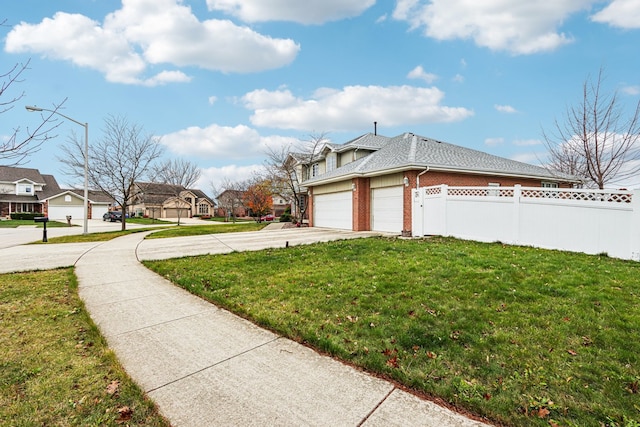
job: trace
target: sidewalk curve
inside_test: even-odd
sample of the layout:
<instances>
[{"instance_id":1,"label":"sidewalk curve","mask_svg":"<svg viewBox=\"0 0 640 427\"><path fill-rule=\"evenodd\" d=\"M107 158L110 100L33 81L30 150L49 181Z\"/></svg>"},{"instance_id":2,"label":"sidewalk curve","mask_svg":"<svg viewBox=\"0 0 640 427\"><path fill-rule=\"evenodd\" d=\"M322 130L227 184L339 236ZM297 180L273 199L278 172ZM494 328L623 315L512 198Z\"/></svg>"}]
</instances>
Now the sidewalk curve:
<instances>
[{"instance_id":1,"label":"sidewalk curve","mask_svg":"<svg viewBox=\"0 0 640 427\"><path fill-rule=\"evenodd\" d=\"M80 295L89 312L128 373L158 405L162 414L175 426L201 426L218 425L241 426L360 426L477 426L484 425L398 389L393 384L364 373L259 327L186 292L142 266L138 260L138 253L149 259L167 257L172 254L166 247L172 247L175 254L185 255L176 239L142 240L147 233L137 233L118 238L91 248L75 263ZM252 238L256 241L255 249L268 243L244 233L237 237L208 236L209 250L215 252L219 245L227 250L245 250ZM292 244L295 234L281 234L279 238L262 232L273 245ZM315 234L302 232L310 239Z\"/></svg>"}]
</instances>

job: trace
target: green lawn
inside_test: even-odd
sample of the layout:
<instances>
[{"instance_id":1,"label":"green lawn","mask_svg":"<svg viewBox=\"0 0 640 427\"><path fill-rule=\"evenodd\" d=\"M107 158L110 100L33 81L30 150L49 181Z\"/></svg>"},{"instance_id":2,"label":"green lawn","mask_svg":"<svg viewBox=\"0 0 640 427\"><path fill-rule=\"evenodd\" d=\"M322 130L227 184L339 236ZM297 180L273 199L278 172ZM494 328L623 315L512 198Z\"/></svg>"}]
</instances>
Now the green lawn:
<instances>
[{"instance_id":1,"label":"green lawn","mask_svg":"<svg viewBox=\"0 0 640 427\"><path fill-rule=\"evenodd\" d=\"M192 225L168 228L158 232L150 234L147 239L175 237L194 236L198 235L227 233L238 232L259 231L268 225L268 223L244 222L234 224L232 223L223 224L203 225Z\"/></svg>"},{"instance_id":2,"label":"green lawn","mask_svg":"<svg viewBox=\"0 0 640 427\"><path fill-rule=\"evenodd\" d=\"M32 220L0 220L0 228L16 228L19 226L35 226L38 228L42 228L44 223L37 223ZM47 223L47 228L54 227L68 227L69 224L55 221L51 221Z\"/></svg>"},{"instance_id":3,"label":"green lawn","mask_svg":"<svg viewBox=\"0 0 640 427\"><path fill-rule=\"evenodd\" d=\"M160 416L155 406L126 374L90 319L77 293L77 284L72 268L47 271L0 275L0 390L0 426L169 426L168 422Z\"/></svg>"},{"instance_id":4,"label":"green lawn","mask_svg":"<svg viewBox=\"0 0 640 427\"><path fill-rule=\"evenodd\" d=\"M147 266L189 290L277 332L380 375L396 380L417 392L435 396L498 423L519 426L639 426L640 407L640 264L596 256L437 238L418 240L371 238L262 251L145 262Z\"/></svg>"}]
</instances>

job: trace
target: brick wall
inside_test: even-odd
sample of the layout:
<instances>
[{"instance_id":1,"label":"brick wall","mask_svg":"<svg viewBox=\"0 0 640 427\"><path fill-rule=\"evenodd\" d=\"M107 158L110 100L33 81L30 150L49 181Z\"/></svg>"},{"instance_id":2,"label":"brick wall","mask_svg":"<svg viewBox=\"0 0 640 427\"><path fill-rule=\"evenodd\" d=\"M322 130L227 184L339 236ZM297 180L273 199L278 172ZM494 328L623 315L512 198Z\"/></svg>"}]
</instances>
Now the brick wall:
<instances>
[{"instance_id":1,"label":"brick wall","mask_svg":"<svg viewBox=\"0 0 640 427\"><path fill-rule=\"evenodd\" d=\"M370 198L371 196L370 182L369 178L354 178L351 183L355 185L355 190L353 193L353 200L352 207L353 211L352 215L353 221L353 231L365 231L370 230L371 204Z\"/></svg>"}]
</instances>

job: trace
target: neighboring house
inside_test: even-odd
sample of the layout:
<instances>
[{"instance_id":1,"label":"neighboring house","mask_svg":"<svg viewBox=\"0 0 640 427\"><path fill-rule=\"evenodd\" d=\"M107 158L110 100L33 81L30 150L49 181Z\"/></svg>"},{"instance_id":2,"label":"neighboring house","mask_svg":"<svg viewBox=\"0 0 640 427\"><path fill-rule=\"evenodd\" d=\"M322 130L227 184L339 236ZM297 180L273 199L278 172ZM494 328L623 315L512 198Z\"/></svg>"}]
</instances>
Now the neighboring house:
<instances>
[{"instance_id":1,"label":"neighboring house","mask_svg":"<svg viewBox=\"0 0 640 427\"><path fill-rule=\"evenodd\" d=\"M54 176L42 174L36 169L0 166L0 217L9 217L11 213L30 213L41 214L53 220L65 220L69 214L74 219L84 219L84 190L70 189L61 189ZM88 218L101 218L111 204L111 199L102 193L90 191L88 203Z\"/></svg>"},{"instance_id":2,"label":"neighboring house","mask_svg":"<svg viewBox=\"0 0 640 427\"><path fill-rule=\"evenodd\" d=\"M291 202L287 200L283 197L279 195L274 194L272 197L272 209L271 213L276 217L280 217L286 210L287 208L291 206Z\"/></svg>"},{"instance_id":3,"label":"neighboring house","mask_svg":"<svg viewBox=\"0 0 640 427\"><path fill-rule=\"evenodd\" d=\"M217 216L228 218L232 216L239 217L245 217L249 215L249 210L244 205L244 191L238 190L225 190L217 197L218 203Z\"/></svg>"},{"instance_id":4,"label":"neighboring house","mask_svg":"<svg viewBox=\"0 0 640 427\"><path fill-rule=\"evenodd\" d=\"M68 215L73 219L84 219L84 189L58 189L58 191L54 192L43 199L47 204L45 216L53 220L65 220ZM110 196L98 191L88 190L88 219L102 219L103 215L113 206L113 201Z\"/></svg>"},{"instance_id":5,"label":"neighboring house","mask_svg":"<svg viewBox=\"0 0 640 427\"><path fill-rule=\"evenodd\" d=\"M579 184L580 180L572 176L555 174L544 168L515 161L409 133L405 133L392 138L368 133L344 144L328 144L323 149L322 155L317 163L305 165L312 171L315 167L319 175L312 174L303 183L310 196L309 216L311 225L316 226L361 231L368 230L410 234L412 225L412 189L443 184L454 186L512 186L517 184L535 187L571 187Z\"/></svg>"},{"instance_id":6,"label":"neighboring house","mask_svg":"<svg viewBox=\"0 0 640 427\"><path fill-rule=\"evenodd\" d=\"M215 210L215 204L205 193L197 189L187 189L183 187L170 184L153 183L145 182L136 182L131 192L131 199L129 209L132 214L136 216L146 216L150 218L189 218L195 216L206 216L213 215Z\"/></svg>"}]
</instances>

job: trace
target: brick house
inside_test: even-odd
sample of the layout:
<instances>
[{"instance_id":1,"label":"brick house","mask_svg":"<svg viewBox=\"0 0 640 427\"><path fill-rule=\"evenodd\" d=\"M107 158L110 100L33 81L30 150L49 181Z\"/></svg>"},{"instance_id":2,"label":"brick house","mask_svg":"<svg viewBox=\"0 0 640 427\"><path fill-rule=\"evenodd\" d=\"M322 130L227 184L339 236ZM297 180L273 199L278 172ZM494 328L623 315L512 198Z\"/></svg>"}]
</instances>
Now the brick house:
<instances>
[{"instance_id":1,"label":"brick house","mask_svg":"<svg viewBox=\"0 0 640 427\"><path fill-rule=\"evenodd\" d=\"M67 216L77 219L84 219L84 191L80 189L61 189L53 175L41 174L38 169L16 167L0 166L0 217L8 217L13 213L31 213L46 216L53 220L65 220ZM88 196L88 219L101 219L112 204L111 198L101 192L90 190Z\"/></svg>"},{"instance_id":2,"label":"brick house","mask_svg":"<svg viewBox=\"0 0 640 427\"><path fill-rule=\"evenodd\" d=\"M368 230L398 233L410 233L412 225L412 189L443 184L454 186L512 186L517 184L533 187L569 188L579 184L580 180L575 177L551 172L547 169L409 133L388 137L369 133L343 144L327 144L313 165L307 165L315 172L302 184L308 189L310 225L314 226L363 231Z\"/></svg>"},{"instance_id":3,"label":"brick house","mask_svg":"<svg viewBox=\"0 0 640 427\"><path fill-rule=\"evenodd\" d=\"M132 215L139 216L146 216L150 218L189 218L195 216L213 216L215 212L215 204L203 191L196 189L187 189L182 186L168 184L148 182L134 182L131 194L131 200L129 208Z\"/></svg>"}]
</instances>

